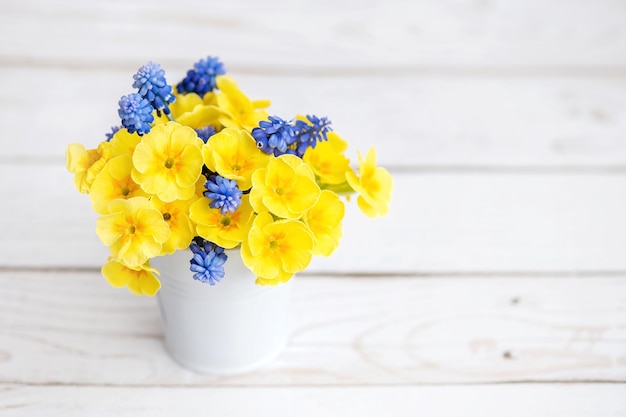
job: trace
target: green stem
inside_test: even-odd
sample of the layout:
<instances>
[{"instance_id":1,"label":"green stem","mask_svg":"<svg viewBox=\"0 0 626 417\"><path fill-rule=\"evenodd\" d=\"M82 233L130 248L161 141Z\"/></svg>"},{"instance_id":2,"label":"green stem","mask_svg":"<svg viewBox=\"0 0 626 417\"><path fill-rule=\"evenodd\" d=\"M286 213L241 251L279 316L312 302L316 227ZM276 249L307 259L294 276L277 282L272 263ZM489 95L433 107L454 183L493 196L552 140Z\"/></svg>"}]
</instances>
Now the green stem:
<instances>
[{"instance_id":1,"label":"green stem","mask_svg":"<svg viewBox=\"0 0 626 417\"><path fill-rule=\"evenodd\" d=\"M324 190L324 189L329 190L341 195L347 195L352 194L355 192L353 188L349 185L347 181L344 182L339 184L324 184L320 185L320 188Z\"/></svg>"}]
</instances>

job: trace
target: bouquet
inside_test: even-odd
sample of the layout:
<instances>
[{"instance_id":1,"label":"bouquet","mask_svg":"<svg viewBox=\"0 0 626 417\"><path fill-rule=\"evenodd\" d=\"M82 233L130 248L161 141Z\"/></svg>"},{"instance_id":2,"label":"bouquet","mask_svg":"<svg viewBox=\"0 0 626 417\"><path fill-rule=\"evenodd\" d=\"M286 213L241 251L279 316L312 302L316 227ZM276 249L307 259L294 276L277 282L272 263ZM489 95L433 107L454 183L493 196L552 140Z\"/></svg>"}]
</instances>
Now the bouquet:
<instances>
[{"instance_id":1,"label":"bouquet","mask_svg":"<svg viewBox=\"0 0 626 417\"><path fill-rule=\"evenodd\" d=\"M329 118L298 114L289 120L268 113L269 100L252 100L244 94L219 59L210 56L199 61L176 86L170 86L160 65L149 61L133 77L136 92L120 97L118 113L121 121L94 150L77 143L68 144L66 157L67 167L79 192L88 194L97 217L96 231L99 238L110 250L110 257L101 269L103 275L113 287L126 287L136 295L154 295L160 288L157 271L150 266L150 258L190 249L190 278L213 285L223 279L228 253L224 249L238 249L243 262L257 278L257 285L274 285L283 283L308 266L313 256L329 256L338 246L342 233L345 200L356 194L358 207L368 218L387 214L391 197L392 179L387 170L376 166L376 154L372 147L364 157L358 153L358 165L354 170L345 154L347 144L332 128Z\"/></svg>"}]
</instances>

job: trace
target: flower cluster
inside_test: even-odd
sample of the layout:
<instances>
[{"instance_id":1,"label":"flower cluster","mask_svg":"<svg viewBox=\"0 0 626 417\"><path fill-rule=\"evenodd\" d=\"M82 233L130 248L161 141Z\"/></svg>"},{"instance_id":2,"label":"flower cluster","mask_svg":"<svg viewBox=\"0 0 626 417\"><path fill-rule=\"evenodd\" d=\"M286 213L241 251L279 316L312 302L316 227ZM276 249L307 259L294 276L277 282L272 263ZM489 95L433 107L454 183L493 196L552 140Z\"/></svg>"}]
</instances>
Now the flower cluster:
<instances>
[{"instance_id":1,"label":"flower cluster","mask_svg":"<svg viewBox=\"0 0 626 417\"><path fill-rule=\"evenodd\" d=\"M182 250L190 250L190 269L193 279L213 285L224 278L225 249L238 249L244 264L256 275L258 285L283 284L308 266L313 256L329 256L338 246L342 233L344 198L356 193L358 206L369 218L387 214L391 197L392 179L387 170L377 166L374 148L364 156L358 153L358 166L353 168L345 154L348 145L331 127L327 117L298 115L288 120L268 113L269 100L252 100L245 95L217 58L210 56L198 62L174 88L166 82L165 73L158 64L150 62L139 69L132 85L137 91L121 98L118 111L121 126L115 127L94 150L74 142L67 147L67 169L74 174L76 189L89 195L94 211L99 214L96 224L97 235L110 250L110 258L102 269L103 276L115 287L126 287L137 295L154 295L160 288L159 273L150 266L150 259Z\"/></svg>"},{"instance_id":2,"label":"flower cluster","mask_svg":"<svg viewBox=\"0 0 626 417\"><path fill-rule=\"evenodd\" d=\"M326 117L319 118L313 115L307 115L306 118L288 122L276 116L269 116L267 121L261 121L258 127L253 129L251 133L255 139L259 148L265 152L278 156L285 154L291 154L303 157L307 149L314 148L318 142L327 140L327 134L331 131L330 122Z\"/></svg>"}]
</instances>

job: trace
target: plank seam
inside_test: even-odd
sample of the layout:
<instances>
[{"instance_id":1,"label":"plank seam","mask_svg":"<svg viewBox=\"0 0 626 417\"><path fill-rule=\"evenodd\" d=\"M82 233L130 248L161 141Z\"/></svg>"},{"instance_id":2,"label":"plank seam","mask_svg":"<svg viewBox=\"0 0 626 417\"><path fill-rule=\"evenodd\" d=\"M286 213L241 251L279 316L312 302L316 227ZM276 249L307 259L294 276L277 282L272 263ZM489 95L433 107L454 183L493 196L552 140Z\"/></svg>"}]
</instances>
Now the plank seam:
<instances>
[{"instance_id":1,"label":"plank seam","mask_svg":"<svg viewBox=\"0 0 626 417\"><path fill-rule=\"evenodd\" d=\"M626 165L589 165L585 164L573 165L501 165L467 164L463 165L457 164L440 164L396 165L385 164L385 168L395 174L467 174L488 175L513 174L538 175L626 175ZM0 165L11 166L37 165L56 166L65 166L65 159L60 156L37 156L15 155L13 156L0 156Z\"/></svg>"},{"instance_id":2,"label":"plank seam","mask_svg":"<svg viewBox=\"0 0 626 417\"><path fill-rule=\"evenodd\" d=\"M518 271L494 270L492 271L437 271L387 272L383 271L377 272L330 272L326 271L314 272L300 272L297 276L308 277L364 278L378 279L383 278L508 278L596 278L605 277L626 278L626 270L588 270L574 271L560 270L548 271L534 270ZM30 266L0 266L0 273L89 273L100 274L100 267Z\"/></svg>"},{"instance_id":3,"label":"plank seam","mask_svg":"<svg viewBox=\"0 0 626 417\"><path fill-rule=\"evenodd\" d=\"M312 67L308 66L284 68L267 65L252 65L231 63L229 67L231 73L272 77L300 77L304 78L317 77L323 78L334 77L342 78L349 77L379 77L384 76L403 77L426 76L461 77L506 77L521 78L569 76L591 78L626 78L626 67L619 65L613 66L575 65L510 65L492 66L470 65L399 65L387 67L381 66L364 67L360 66L342 66ZM77 60L65 58L26 57L22 56L5 55L0 57L0 68L21 68L28 67L36 69L61 69L73 71L107 71L116 70L121 71L136 70L140 62L133 60ZM159 61L162 66L173 68L186 68L191 65L188 61L180 59L163 59Z\"/></svg>"},{"instance_id":4,"label":"plank seam","mask_svg":"<svg viewBox=\"0 0 626 417\"><path fill-rule=\"evenodd\" d=\"M70 388L85 387L116 388L152 388L156 389L169 388L178 388L182 389L195 388L229 389L233 388L246 389L305 388L325 388L329 389L346 388L409 387L430 386L486 386L519 385L529 384L536 385L586 385L591 384L614 385L626 385L626 380L579 379L571 380L560 380L556 379L536 380L531 379L506 381L476 382L429 382L368 384L364 383L336 384L269 384L262 385L250 384L227 384L219 377L215 377L215 383L182 384L122 384L100 383L75 383L55 381L48 382L0 381L0 386L5 385L32 387L66 387Z\"/></svg>"}]
</instances>

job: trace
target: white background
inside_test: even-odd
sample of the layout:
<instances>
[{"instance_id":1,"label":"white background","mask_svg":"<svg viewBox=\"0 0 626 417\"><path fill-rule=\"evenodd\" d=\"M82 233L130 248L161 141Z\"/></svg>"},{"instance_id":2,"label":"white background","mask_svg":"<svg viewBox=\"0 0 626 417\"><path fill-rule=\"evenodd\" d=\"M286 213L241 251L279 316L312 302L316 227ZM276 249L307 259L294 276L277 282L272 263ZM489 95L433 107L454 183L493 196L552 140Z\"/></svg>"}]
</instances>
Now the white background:
<instances>
[{"instance_id":1,"label":"white background","mask_svg":"<svg viewBox=\"0 0 626 417\"><path fill-rule=\"evenodd\" d=\"M1 2L0 8L0 415L208 415L370 415L583 416L626 415L626 4L622 1L459 0L423 2L405 0L225 2L22 0ZM66 144L77 141L94 148L117 121L118 97L131 92L132 74L149 59L161 63L171 84L177 82L194 62L208 55L218 55L249 97L272 99L272 112L287 119L300 112L328 116L348 144L351 158L375 145L381 162L395 177L395 193L388 218L367 220L352 204L348 210L341 247L331 258L318 260L295 282L290 340L284 354L271 366L253 374L227 378L202 377L180 368L164 354L155 299L141 299L107 285L98 272L108 253L95 236L95 217L87 197L76 192L64 161Z\"/></svg>"}]
</instances>

